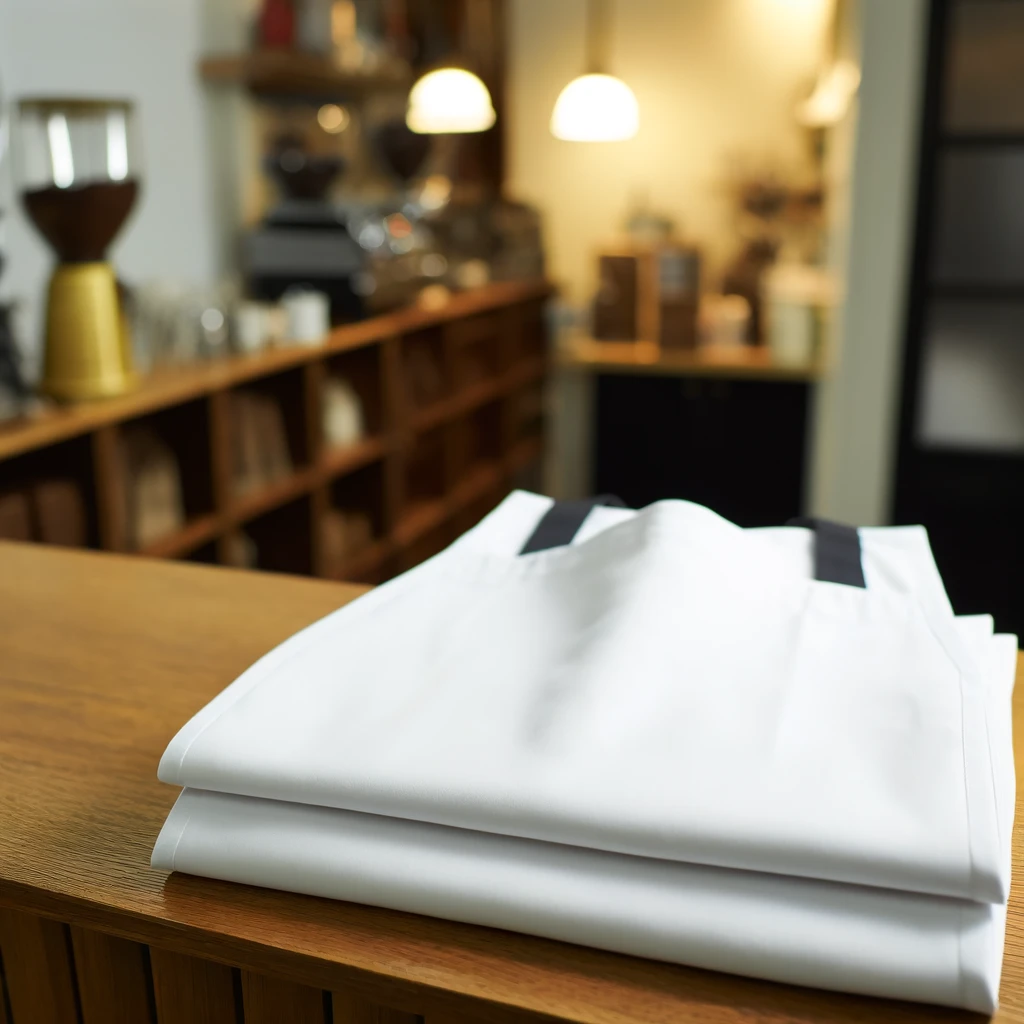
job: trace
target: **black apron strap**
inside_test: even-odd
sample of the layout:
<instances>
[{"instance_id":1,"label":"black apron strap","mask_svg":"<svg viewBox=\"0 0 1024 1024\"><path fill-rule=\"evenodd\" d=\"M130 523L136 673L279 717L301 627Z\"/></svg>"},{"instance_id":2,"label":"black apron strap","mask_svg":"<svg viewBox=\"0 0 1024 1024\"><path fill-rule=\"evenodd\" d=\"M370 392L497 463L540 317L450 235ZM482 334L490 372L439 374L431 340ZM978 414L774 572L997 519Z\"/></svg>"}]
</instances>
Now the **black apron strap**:
<instances>
[{"instance_id":1,"label":"black apron strap","mask_svg":"<svg viewBox=\"0 0 1024 1024\"><path fill-rule=\"evenodd\" d=\"M598 505L620 507L625 507L622 500L612 495L601 495L593 498L569 501L556 501L543 516L522 548L519 554L527 554L570 544L592 509Z\"/></svg>"},{"instance_id":2,"label":"black apron strap","mask_svg":"<svg viewBox=\"0 0 1024 1024\"><path fill-rule=\"evenodd\" d=\"M787 525L807 527L814 531L814 576L816 580L836 583L863 588L867 588L863 571L859 534L856 527L824 519L799 517L789 520Z\"/></svg>"}]
</instances>

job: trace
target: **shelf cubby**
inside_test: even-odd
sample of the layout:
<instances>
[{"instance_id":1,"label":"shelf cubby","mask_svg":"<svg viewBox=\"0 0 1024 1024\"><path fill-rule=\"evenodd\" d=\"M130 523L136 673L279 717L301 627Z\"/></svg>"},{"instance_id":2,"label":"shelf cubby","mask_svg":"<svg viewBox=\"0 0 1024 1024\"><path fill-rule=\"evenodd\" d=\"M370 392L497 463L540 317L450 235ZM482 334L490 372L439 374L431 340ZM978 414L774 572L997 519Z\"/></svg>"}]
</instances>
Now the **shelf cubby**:
<instances>
[{"instance_id":1,"label":"shelf cubby","mask_svg":"<svg viewBox=\"0 0 1024 1024\"><path fill-rule=\"evenodd\" d=\"M508 367L509 363L502 343L504 335L501 318L493 315L484 315L450 323L446 329L446 338L449 347L448 356L452 379L457 393L489 381L496 381Z\"/></svg>"},{"instance_id":2,"label":"shelf cubby","mask_svg":"<svg viewBox=\"0 0 1024 1024\"><path fill-rule=\"evenodd\" d=\"M93 438L76 437L50 447L26 452L0 464L0 500L9 511L6 516L0 516L0 539L30 540L66 546L97 547L101 545L95 488L95 460Z\"/></svg>"},{"instance_id":3,"label":"shelf cubby","mask_svg":"<svg viewBox=\"0 0 1024 1024\"><path fill-rule=\"evenodd\" d=\"M445 355L444 334L439 326L410 333L402 338L400 363L402 376L401 384L410 415L421 413L441 404L452 394L452 385Z\"/></svg>"},{"instance_id":4,"label":"shelf cubby","mask_svg":"<svg viewBox=\"0 0 1024 1024\"><path fill-rule=\"evenodd\" d=\"M337 355L326 361L323 385L326 390L333 381L343 381L353 390L358 399L365 437L380 437L385 426L382 354L380 346L374 346L357 349ZM327 430L323 429L325 451L339 446L331 444ZM320 404L323 411L325 400L323 396Z\"/></svg>"},{"instance_id":5,"label":"shelf cubby","mask_svg":"<svg viewBox=\"0 0 1024 1024\"><path fill-rule=\"evenodd\" d=\"M220 562L217 544L212 540L192 550L184 556L184 560L201 564L216 565Z\"/></svg>"},{"instance_id":6,"label":"shelf cubby","mask_svg":"<svg viewBox=\"0 0 1024 1024\"><path fill-rule=\"evenodd\" d=\"M255 547L257 569L268 571L310 575L313 571L313 563L310 524L312 520L309 497L303 497L276 508L249 522L246 527L246 533Z\"/></svg>"},{"instance_id":7,"label":"shelf cubby","mask_svg":"<svg viewBox=\"0 0 1024 1024\"><path fill-rule=\"evenodd\" d=\"M183 555L209 539L214 510L213 479L208 439L210 432L208 403L201 398L180 405L168 407L124 423L118 433L122 474L121 489L125 503L126 547L157 558ZM141 488L148 482L148 492Z\"/></svg>"},{"instance_id":8,"label":"shelf cubby","mask_svg":"<svg viewBox=\"0 0 1024 1024\"><path fill-rule=\"evenodd\" d=\"M328 506L321 515L320 549L324 575L334 578L353 578L361 567L368 571L377 566L368 564L384 559L388 533L385 511L385 492L383 466L377 463L334 480L328 489ZM372 548L375 557L367 556Z\"/></svg>"}]
</instances>

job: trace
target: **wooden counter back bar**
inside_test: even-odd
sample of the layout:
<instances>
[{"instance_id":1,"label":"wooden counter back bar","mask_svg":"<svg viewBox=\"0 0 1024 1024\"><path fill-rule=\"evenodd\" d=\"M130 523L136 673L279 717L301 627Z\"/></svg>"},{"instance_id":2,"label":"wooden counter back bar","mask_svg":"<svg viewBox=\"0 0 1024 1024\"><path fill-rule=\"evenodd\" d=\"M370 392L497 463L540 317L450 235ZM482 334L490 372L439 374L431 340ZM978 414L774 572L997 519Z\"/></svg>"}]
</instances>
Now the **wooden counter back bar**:
<instances>
[{"instance_id":1,"label":"wooden counter back bar","mask_svg":"<svg viewBox=\"0 0 1024 1024\"><path fill-rule=\"evenodd\" d=\"M979 1018L951 1010L818 992L642 960L536 938L369 907L154 871L148 865L153 842L178 792L155 778L159 757L174 731L248 665L285 637L362 593L355 585L0 542L0 1024L418 1024L491 1024L552 1020L597 1024L724 1024L968 1020ZM1024 842L1019 814L1014 836L1014 871L999 1022L1024 1022ZM1017 695L1015 716L1024 715L1024 697ZM1018 780L1024 756L1017 737Z\"/></svg>"}]
</instances>

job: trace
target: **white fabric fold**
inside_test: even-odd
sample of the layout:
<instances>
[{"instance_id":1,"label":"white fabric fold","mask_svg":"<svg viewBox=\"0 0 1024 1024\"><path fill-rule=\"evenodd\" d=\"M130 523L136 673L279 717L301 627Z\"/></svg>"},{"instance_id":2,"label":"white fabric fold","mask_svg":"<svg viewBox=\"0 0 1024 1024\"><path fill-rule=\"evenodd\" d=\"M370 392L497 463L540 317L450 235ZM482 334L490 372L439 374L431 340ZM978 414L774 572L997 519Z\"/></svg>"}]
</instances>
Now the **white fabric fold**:
<instances>
[{"instance_id":1,"label":"white fabric fold","mask_svg":"<svg viewBox=\"0 0 1024 1024\"><path fill-rule=\"evenodd\" d=\"M520 557L491 554L464 543L303 632L250 670L172 741L159 767L162 780L199 789L319 805L642 856L991 901L1003 901L1009 885L996 822L988 714L978 668L947 615L935 614L914 596L889 589L864 590L805 579L778 545L690 503L657 504L571 547Z\"/></svg>"},{"instance_id":2,"label":"white fabric fold","mask_svg":"<svg viewBox=\"0 0 1024 1024\"><path fill-rule=\"evenodd\" d=\"M638 858L326 808L185 790L168 819L153 854L154 867L514 930L615 951L774 980L864 994L947 1004L988 1013L996 1007L1003 950L1006 906ZM1016 638L991 635L991 618L978 616L957 621L965 637L986 660L992 705L1007 726L1016 662ZM1013 816L1014 795L1012 771L999 794L1000 826L1008 838ZM1010 731L1004 728L1001 751L1012 756Z\"/></svg>"},{"instance_id":3,"label":"white fabric fold","mask_svg":"<svg viewBox=\"0 0 1024 1024\"><path fill-rule=\"evenodd\" d=\"M185 789L181 794L152 856L154 867L513 930L614 951L783 982L993 1011L998 990L1005 906L660 861L357 813Z\"/></svg>"}]
</instances>

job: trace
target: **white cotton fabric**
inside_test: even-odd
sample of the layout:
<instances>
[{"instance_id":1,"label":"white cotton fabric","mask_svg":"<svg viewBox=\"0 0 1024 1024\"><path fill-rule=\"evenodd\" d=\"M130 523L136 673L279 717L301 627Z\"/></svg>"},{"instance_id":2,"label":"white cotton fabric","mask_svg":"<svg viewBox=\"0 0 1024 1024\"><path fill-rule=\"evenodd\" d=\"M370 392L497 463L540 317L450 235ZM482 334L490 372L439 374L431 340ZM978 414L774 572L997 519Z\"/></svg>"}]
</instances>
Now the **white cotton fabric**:
<instances>
[{"instance_id":1,"label":"white cotton fabric","mask_svg":"<svg viewBox=\"0 0 1024 1024\"><path fill-rule=\"evenodd\" d=\"M616 951L775 980L874 995L941 1003L986 1012L995 1009L1002 958L1005 906L650 860L326 808L185 790L168 819L153 854L154 867L516 930ZM999 635L989 647L993 704L1007 713L1016 661L1016 638ZM1001 825L1008 831L1013 819L1013 785L1001 793ZM992 630L981 617L972 624L976 642L986 643Z\"/></svg>"},{"instance_id":2,"label":"white cotton fabric","mask_svg":"<svg viewBox=\"0 0 1024 1024\"><path fill-rule=\"evenodd\" d=\"M995 1005L1002 952L1014 794L1010 707L1017 641L992 635L991 618L954 619L922 529L861 531L867 590L811 581L812 537L805 529L742 531L697 505L667 501L642 512L596 509L569 548L516 556L550 500L518 492L445 553L298 634L261 660L187 724L164 753L159 777L187 787L164 827L152 859L160 867L503 927L640 955L790 982L990 1010Z\"/></svg>"},{"instance_id":3,"label":"white cotton fabric","mask_svg":"<svg viewBox=\"0 0 1024 1024\"><path fill-rule=\"evenodd\" d=\"M461 546L315 625L260 662L180 731L161 760L160 779L194 788L347 809L643 856L994 901L1005 899L1008 885L995 824L993 778L983 689L974 657L959 641L950 616L929 616L919 602L904 594L818 582L796 575L778 547L691 503L661 502L577 545L520 557L498 556Z\"/></svg>"}]
</instances>

